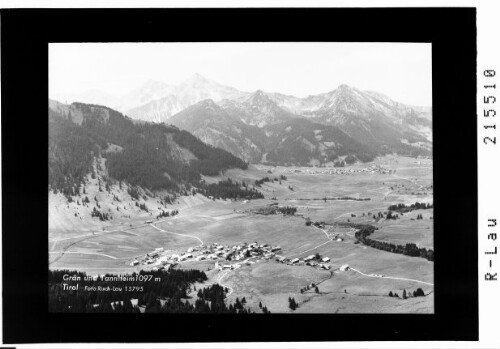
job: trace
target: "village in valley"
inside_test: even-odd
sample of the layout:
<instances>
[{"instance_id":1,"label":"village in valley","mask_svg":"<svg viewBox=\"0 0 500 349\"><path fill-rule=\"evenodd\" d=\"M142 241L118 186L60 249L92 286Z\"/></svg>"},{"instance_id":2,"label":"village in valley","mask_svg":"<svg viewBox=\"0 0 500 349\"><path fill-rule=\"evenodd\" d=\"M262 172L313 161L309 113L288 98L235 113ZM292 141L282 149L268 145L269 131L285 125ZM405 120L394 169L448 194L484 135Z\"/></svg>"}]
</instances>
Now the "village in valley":
<instances>
[{"instance_id":1,"label":"village in valley","mask_svg":"<svg viewBox=\"0 0 500 349\"><path fill-rule=\"evenodd\" d=\"M221 284L228 289L227 299L246 298L248 309L257 309L261 303L274 312L298 312L323 311L325 304L343 304L353 311L364 308L365 300L372 299L381 311L410 309L426 312L432 305L432 263L421 258L404 256L406 243L414 243L418 252L426 256L432 245L432 208L428 209L433 187L427 168L432 162L426 159L413 160L400 157L386 157L368 168L383 169L374 173L358 165L343 169L343 173L336 173L336 168L300 168L299 172L288 167L256 166L246 171L232 170L219 177L204 179L209 183L229 178L247 183L256 183L267 198L255 200L224 200L196 195L178 196L172 206L161 205L161 199L145 195L126 207L136 207L102 228L74 238L53 239L53 265L58 268L78 268L94 275L102 275L103 271L129 273L196 269L205 271L208 278L207 284ZM121 205L127 203L128 189L111 188L111 193L101 193L88 186L87 192L97 198L101 207L112 207L118 198ZM397 308L390 308L389 292L400 295L422 287L428 296L401 303ZM363 227L375 227L369 239L361 234ZM79 241L77 247L66 248L63 254L56 252L72 241ZM66 205L82 212L82 208L74 202ZM333 174L340 186L329 184ZM284 299L293 299L293 311ZM387 210L394 203L399 212ZM173 209L171 214L165 213L165 206ZM101 178L97 170L96 185ZM155 203L160 211L151 210ZM400 251L395 254L381 250ZM311 298L314 293L322 298ZM420 201L428 204L413 205ZM413 265L410 269L401 265ZM340 299L336 292L344 294Z\"/></svg>"},{"instance_id":2,"label":"village in valley","mask_svg":"<svg viewBox=\"0 0 500 349\"><path fill-rule=\"evenodd\" d=\"M281 250L281 246L271 246L267 244L259 244L255 242L247 244L246 242L232 247L216 243L210 245L198 247L192 247L180 254L166 252L162 246L144 255L136 258L130 262L130 267L140 266L144 268L150 267L154 271L163 270L167 271L181 263L188 263L192 261L215 261L214 268L218 270L230 270L237 269L244 265L249 266L261 260L273 260L291 266L305 266L318 267L327 270L331 270L330 258L312 254L302 258L288 258L278 254ZM343 271L348 269L348 265L343 265L338 269ZM336 241L342 241L341 237Z\"/></svg>"}]
</instances>

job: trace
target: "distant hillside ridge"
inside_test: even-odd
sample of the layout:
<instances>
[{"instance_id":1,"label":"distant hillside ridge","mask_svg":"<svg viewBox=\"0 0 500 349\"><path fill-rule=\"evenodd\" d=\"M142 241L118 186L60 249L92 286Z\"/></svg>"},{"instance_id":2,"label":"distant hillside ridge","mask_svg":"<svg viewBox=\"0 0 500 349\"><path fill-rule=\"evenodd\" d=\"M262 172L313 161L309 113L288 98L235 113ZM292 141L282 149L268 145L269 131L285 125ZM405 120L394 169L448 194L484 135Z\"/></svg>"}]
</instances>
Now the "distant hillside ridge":
<instances>
[{"instance_id":1,"label":"distant hillside ridge","mask_svg":"<svg viewBox=\"0 0 500 349\"><path fill-rule=\"evenodd\" d=\"M49 100L49 189L69 196L78 194L86 175L92 172L94 158L103 158L111 179L125 182L152 190L161 189L176 191L185 186L199 183L202 174L212 176L231 168L247 169L247 163L225 150L208 145L186 131L180 130L176 127L163 124L145 123L137 123L119 112L104 106L79 103L68 105Z\"/></svg>"}]
</instances>

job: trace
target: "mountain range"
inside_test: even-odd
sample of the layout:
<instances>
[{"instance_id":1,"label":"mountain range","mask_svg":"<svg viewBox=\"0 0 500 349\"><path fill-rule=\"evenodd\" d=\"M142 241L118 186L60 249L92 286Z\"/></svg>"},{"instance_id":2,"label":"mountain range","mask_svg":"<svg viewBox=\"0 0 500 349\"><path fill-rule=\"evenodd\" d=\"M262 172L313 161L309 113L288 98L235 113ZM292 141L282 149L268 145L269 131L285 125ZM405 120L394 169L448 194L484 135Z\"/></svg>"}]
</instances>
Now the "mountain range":
<instances>
[{"instance_id":1,"label":"mountain range","mask_svg":"<svg viewBox=\"0 0 500 349\"><path fill-rule=\"evenodd\" d=\"M370 161L374 156L393 152L405 155L431 155L432 145L432 108L406 105L395 101L380 93L372 91L363 91L351 86L341 85L328 92L301 98L274 92L255 91L251 92L240 91L235 88L223 85L196 74L178 85L172 85L151 81L125 96L113 96L93 90L79 96L73 96L71 100L111 106L134 119L151 122L172 124L193 134L206 143L224 149L245 160L252 162L268 162L276 164L298 164L305 165L320 164L350 155L362 161Z\"/></svg>"}]
</instances>

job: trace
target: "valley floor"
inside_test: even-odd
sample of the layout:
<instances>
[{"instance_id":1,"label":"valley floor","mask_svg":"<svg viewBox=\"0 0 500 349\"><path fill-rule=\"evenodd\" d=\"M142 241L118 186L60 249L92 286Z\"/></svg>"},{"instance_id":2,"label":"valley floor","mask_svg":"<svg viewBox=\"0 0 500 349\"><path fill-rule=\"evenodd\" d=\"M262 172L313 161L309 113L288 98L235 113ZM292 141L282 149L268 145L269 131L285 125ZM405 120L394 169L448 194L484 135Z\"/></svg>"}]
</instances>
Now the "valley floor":
<instances>
[{"instance_id":1,"label":"valley floor","mask_svg":"<svg viewBox=\"0 0 500 349\"><path fill-rule=\"evenodd\" d=\"M159 247L172 254L183 254L189 249L216 243L229 246L255 242L281 246L280 255L291 258L301 258L318 253L323 257L329 257L330 270L304 265L287 265L271 259L254 258L251 263L241 263L241 268L218 271L213 261L188 259L179 263L176 268L205 270L209 279L205 284L218 283L229 289L228 299L246 298L248 308L259 313L259 302L274 313L286 312L349 313L434 313L434 280L433 263L425 259L387 252L355 243L354 230L340 227L336 223L367 223L379 228L369 238L403 245L410 242L433 250L433 209L417 210L406 213L396 220L373 219L373 215L387 211L388 206L399 203L432 202L432 160L387 156L367 164L358 164L343 169L352 169L353 173L333 174L325 168L276 167L255 165L246 170L231 170L216 178L206 178L207 182L229 178L250 183L267 176L272 178L284 175L288 179L281 182L265 182L258 190L264 194L265 199L247 201L211 200L200 195L179 197L173 205L167 205L168 210L179 209L179 215L157 219L155 215L134 208L123 192L97 193L88 188L88 197L97 197L102 206L117 212L113 220L101 222L87 214L89 208L67 203L63 197L50 193L49 228L49 261L51 269L81 270L89 274L126 273L154 267L150 265L129 266L132 261ZM254 210L274 202L299 208L294 216L256 214ZM421 287L427 296L402 299L403 290L412 292ZM325 222L325 227L305 226L306 217L315 222ZM162 207L157 198L147 198L147 207ZM293 312L288 305L288 297L293 297L299 305ZM118 210L108 195L120 195ZM301 289L313 283L319 288L317 293L313 287L301 294ZM371 200L329 200L343 197ZM390 291L400 294L398 298L388 296ZM392 172L374 170L374 165ZM341 271L342 265L349 265L349 270ZM356 171L370 167L371 171ZM420 213L424 219L415 219Z\"/></svg>"}]
</instances>

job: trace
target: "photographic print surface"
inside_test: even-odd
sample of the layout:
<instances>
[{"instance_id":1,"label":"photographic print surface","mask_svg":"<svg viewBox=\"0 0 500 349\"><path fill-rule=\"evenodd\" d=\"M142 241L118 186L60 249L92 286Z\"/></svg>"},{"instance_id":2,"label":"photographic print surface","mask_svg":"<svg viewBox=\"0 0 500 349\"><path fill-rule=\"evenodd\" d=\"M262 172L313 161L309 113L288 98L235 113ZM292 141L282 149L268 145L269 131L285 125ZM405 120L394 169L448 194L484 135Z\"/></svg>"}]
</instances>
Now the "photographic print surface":
<instances>
[{"instance_id":1,"label":"photographic print surface","mask_svg":"<svg viewBox=\"0 0 500 349\"><path fill-rule=\"evenodd\" d=\"M434 290L432 112L431 43L60 43L49 45L49 312L313 313L434 313Z\"/></svg>"}]
</instances>

